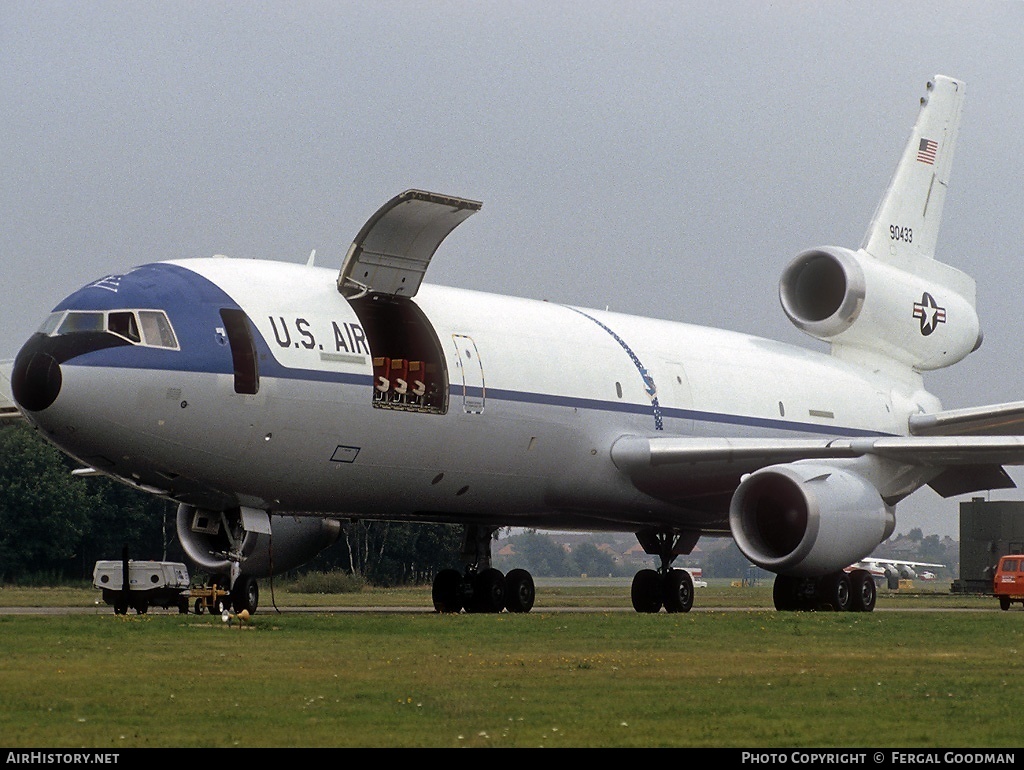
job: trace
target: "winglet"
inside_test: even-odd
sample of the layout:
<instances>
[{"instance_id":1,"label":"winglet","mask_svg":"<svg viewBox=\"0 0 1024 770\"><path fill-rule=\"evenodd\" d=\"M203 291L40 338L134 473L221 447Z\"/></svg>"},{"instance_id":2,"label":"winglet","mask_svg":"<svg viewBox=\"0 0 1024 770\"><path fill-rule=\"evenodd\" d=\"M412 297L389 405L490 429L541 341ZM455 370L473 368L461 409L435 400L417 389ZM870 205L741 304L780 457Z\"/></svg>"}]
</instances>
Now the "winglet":
<instances>
[{"instance_id":1,"label":"winglet","mask_svg":"<svg viewBox=\"0 0 1024 770\"><path fill-rule=\"evenodd\" d=\"M966 86L964 82L937 74L927 85L918 117L897 169L876 211L861 248L879 260L902 265L916 258L933 258L949 179Z\"/></svg>"}]
</instances>

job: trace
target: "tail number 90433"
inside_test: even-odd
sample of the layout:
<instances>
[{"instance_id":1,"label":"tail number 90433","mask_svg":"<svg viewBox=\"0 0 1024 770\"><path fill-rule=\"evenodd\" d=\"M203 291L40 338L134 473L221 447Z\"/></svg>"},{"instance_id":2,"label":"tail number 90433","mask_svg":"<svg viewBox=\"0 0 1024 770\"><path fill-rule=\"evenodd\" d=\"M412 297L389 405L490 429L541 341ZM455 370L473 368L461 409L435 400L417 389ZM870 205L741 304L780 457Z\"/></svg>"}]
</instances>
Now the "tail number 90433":
<instances>
[{"instance_id":1,"label":"tail number 90433","mask_svg":"<svg viewBox=\"0 0 1024 770\"><path fill-rule=\"evenodd\" d=\"M891 224L889 228L891 240L909 243L913 243L913 230L909 227L903 227Z\"/></svg>"}]
</instances>

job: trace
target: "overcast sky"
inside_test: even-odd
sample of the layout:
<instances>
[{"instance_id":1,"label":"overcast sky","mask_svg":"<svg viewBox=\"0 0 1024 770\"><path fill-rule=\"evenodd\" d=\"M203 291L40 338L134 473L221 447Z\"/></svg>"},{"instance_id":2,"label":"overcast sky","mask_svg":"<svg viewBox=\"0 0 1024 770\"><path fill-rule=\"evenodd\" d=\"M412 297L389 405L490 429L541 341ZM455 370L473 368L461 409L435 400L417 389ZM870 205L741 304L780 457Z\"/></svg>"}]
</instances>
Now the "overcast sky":
<instances>
[{"instance_id":1,"label":"overcast sky","mask_svg":"<svg viewBox=\"0 0 1024 770\"><path fill-rule=\"evenodd\" d=\"M828 244L857 248L908 137L926 81L937 72L966 80L967 97L937 256L976 277L985 344L962 364L925 379L947 408L1024 399L1020 313L1024 144L1024 2L968 2L719 2L442 2L51 2L7 0L0 4L0 358L11 358L57 301L92 279L152 260L211 255L304 262L315 248L318 264L337 267L361 224L387 199L412 186L479 200L485 205L442 245L426 277L431 282L718 326L820 348L790 325L778 305L777 280L784 266L803 249ZM957 504L923 489L899 507L897 530L958 535ZM993 493L993 499L1023 499L1014 491Z\"/></svg>"}]
</instances>

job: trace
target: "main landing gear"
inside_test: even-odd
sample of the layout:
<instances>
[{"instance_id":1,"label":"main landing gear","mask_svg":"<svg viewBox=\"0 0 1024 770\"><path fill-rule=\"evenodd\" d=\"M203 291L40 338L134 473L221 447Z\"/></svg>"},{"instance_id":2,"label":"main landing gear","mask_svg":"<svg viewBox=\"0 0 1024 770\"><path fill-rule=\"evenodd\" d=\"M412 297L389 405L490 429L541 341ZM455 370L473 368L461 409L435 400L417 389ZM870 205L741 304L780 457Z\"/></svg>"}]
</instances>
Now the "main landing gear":
<instances>
[{"instance_id":1,"label":"main landing gear","mask_svg":"<svg viewBox=\"0 0 1024 770\"><path fill-rule=\"evenodd\" d=\"M872 575L867 570L857 569L849 572L841 571L818 578L806 578L777 574L773 589L773 600L777 610L786 611L831 610L837 611L870 612L875 608L877 591Z\"/></svg>"},{"instance_id":2,"label":"main landing gear","mask_svg":"<svg viewBox=\"0 0 1024 770\"><path fill-rule=\"evenodd\" d=\"M432 591L433 603L436 611L444 613L457 613L463 610L472 613L498 613L504 610L516 613L527 613L533 608L535 597L535 586L531 573L522 569L514 569L504 575L498 570L490 566L490 543L496 528L468 525L466 531L462 556L467 565L464 572L454 569L441 570L434 579Z\"/></svg>"},{"instance_id":3,"label":"main landing gear","mask_svg":"<svg viewBox=\"0 0 1024 770\"><path fill-rule=\"evenodd\" d=\"M663 606L668 613L689 612L693 605L694 587L690 574L684 570L671 568L671 564L678 555L691 553L699 535L686 533L682 534L663 532L638 532L637 538L646 553L658 555L661 561L660 569L643 569L635 575L631 589L631 598L634 609L641 613L658 613Z\"/></svg>"}]
</instances>

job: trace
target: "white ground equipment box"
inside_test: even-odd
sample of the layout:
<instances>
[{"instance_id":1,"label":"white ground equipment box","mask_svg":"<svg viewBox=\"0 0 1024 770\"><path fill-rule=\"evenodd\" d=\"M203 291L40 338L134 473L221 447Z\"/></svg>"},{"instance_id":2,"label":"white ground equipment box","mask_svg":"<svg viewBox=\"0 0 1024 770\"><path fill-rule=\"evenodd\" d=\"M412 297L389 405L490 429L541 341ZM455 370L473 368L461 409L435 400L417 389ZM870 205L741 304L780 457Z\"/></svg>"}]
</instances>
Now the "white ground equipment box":
<instances>
[{"instance_id":1,"label":"white ground equipment box","mask_svg":"<svg viewBox=\"0 0 1024 770\"><path fill-rule=\"evenodd\" d=\"M184 563L128 560L128 585L124 581L123 560L96 561L93 576L93 586L102 590L104 602L113 606L116 614L125 614L130 606L138 613L145 613L150 606L177 607L180 613L187 613L190 599L190 581L187 568Z\"/></svg>"}]
</instances>

